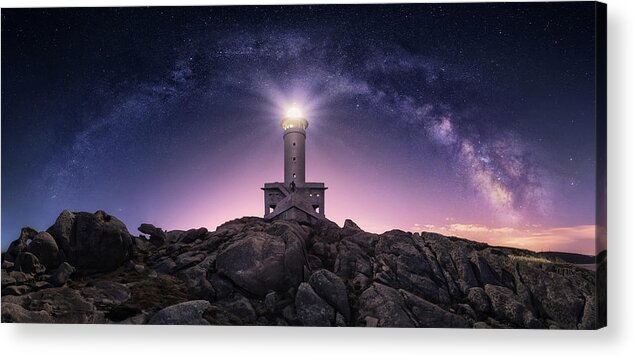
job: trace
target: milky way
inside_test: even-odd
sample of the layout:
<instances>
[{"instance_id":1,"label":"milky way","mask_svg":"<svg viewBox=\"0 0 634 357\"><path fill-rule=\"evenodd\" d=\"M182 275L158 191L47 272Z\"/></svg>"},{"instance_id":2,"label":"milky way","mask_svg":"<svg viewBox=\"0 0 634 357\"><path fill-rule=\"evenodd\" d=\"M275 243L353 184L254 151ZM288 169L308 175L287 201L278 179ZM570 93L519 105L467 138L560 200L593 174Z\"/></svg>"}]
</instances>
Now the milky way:
<instances>
[{"instance_id":1,"label":"milky way","mask_svg":"<svg viewBox=\"0 0 634 357\"><path fill-rule=\"evenodd\" d=\"M124 220L132 230L144 221L168 228L214 227L225 220L244 215L262 215L261 183L282 179L281 130L278 122L285 107L295 102L304 107L310 123L307 153L308 179L326 182L329 217L339 223L350 217L369 230L434 228L446 233L489 232L491 242L541 249L555 245L559 236L567 250L590 252L586 227L594 225L595 156L594 151L594 77L593 36L594 6L578 4L453 4L439 5L74 9L7 10L2 12L2 244L4 248L24 224L45 229L62 209L89 210L105 209Z\"/></svg>"}]
</instances>

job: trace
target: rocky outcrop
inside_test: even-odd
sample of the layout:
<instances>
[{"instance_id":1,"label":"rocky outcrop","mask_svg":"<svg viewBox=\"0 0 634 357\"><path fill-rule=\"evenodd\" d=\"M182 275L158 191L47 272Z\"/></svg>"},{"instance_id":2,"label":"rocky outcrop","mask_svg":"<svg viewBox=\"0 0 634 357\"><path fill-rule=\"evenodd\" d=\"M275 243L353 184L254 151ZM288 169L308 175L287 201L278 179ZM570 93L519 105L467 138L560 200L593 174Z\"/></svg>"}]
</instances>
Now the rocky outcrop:
<instances>
[{"instance_id":1,"label":"rocky outcrop","mask_svg":"<svg viewBox=\"0 0 634 357\"><path fill-rule=\"evenodd\" d=\"M78 270L88 272L104 272L111 271L130 259L132 252L132 238L124 224L114 216L109 215L103 211L98 211L94 214L83 212L74 212L64 211L58 218L54 225L47 230L54 238L58 246L64 253L66 260Z\"/></svg>"},{"instance_id":2,"label":"rocky outcrop","mask_svg":"<svg viewBox=\"0 0 634 357\"><path fill-rule=\"evenodd\" d=\"M204 312L212 306L207 300L193 300L164 308L158 312L150 319L149 324L164 325L209 325L209 322L203 318Z\"/></svg>"},{"instance_id":3,"label":"rocky outcrop","mask_svg":"<svg viewBox=\"0 0 634 357\"><path fill-rule=\"evenodd\" d=\"M269 221L253 216L227 222L213 231L201 228L184 231L167 231L150 224L142 224L138 230L150 238L132 236L122 222L102 211L91 213L64 211L45 233L25 228L2 257L2 322L51 322L74 323L266 325L404 327L502 328L547 328L588 329L597 327L596 280L593 272L530 251L489 246L485 244L431 233L414 234L397 230L376 234L365 232L349 219L342 228L325 219L311 224L283 220Z\"/></svg>"}]
</instances>

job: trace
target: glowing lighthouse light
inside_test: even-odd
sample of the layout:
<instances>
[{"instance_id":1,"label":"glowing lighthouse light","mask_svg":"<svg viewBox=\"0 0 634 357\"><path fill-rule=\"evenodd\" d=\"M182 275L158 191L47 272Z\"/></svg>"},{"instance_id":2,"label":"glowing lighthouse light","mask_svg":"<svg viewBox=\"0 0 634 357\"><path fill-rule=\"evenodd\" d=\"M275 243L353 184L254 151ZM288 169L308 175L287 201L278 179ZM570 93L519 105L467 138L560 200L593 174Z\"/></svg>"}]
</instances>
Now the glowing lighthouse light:
<instances>
[{"instance_id":1,"label":"glowing lighthouse light","mask_svg":"<svg viewBox=\"0 0 634 357\"><path fill-rule=\"evenodd\" d=\"M282 126L284 130L296 128L300 128L305 130L308 126L308 122L304 117L303 113L299 106L294 104L287 109L283 119L282 120Z\"/></svg>"},{"instance_id":2,"label":"glowing lighthouse light","mask_svg":"<svg viewBox=\"0 0 634 357\"><path fill-rule=\"evenodd\" d=\"M301 110L297 105L293 104L286 112L286 118L292 119L295 118L302 118L303 116L303 114Z\"/></svg>"}]
</instances>

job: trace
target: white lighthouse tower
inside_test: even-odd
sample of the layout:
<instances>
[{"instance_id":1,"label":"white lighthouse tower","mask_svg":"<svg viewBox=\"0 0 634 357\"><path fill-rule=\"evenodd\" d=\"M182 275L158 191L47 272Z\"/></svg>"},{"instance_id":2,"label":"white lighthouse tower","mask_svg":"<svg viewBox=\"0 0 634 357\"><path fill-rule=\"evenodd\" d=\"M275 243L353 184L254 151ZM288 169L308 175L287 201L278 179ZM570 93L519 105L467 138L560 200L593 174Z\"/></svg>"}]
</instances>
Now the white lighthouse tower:
<instances>
[{"instance_id":1,"label":"white lighthouse tower","mask_svg":"<svg viewBox=\"0 0 634 357\"><path fill-rule=\"evenodd\" d=\"M308 126L308 122L303 116L300 110L296 107L291 107L287 112L286 116L282 120L281 124L284 131L283 137L284 139L284 183L288 188L294 183L296 187L304 187L305 183L305 150L306 130Z\"/></svg>"},{"instance_id":2,"label":"white lighthouse tower","mask_svg":"<svg viewBox=\"0 0 634 357\"><path fill-rule=\"evenodd\" d=\"M284 182L265 183L263 189L265 207L264 218L269 219L279 218L306 221L325 218L325 183L306 182L305 173L305 150L306 130L308 126L308 122L298 107L294 106L288 110L281 123L283 129L284 151Z\"/></svg>"}]
</instances>

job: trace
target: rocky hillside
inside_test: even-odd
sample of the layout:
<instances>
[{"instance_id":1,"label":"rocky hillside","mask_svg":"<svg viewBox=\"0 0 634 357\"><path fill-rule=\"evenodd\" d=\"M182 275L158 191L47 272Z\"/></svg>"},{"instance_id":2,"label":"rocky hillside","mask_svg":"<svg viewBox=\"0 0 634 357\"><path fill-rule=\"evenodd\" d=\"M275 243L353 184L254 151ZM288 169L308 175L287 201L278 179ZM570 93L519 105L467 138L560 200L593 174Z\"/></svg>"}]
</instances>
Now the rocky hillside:
<instances>
[{"instance_id":1,"label":"rocky hillside","mask_svg":"<svg viewBox=\"0 0 634 357\"><path fill-rule=\"evenodd\" d=\"M498 247L432 233L413 234L397 230L376 234L366 233L348 219L342 229L330 221L307 224L281 220L270 222L252 216L226 222L211 233L204 228L181 231L165 231L147 223L138 228L147 236L134 237L120 220L101 211L92 213L64 211L45 233L26 228L2 256L2 322L255 325L503 328L545 328L588 329L596 327L595 276L592 272L524 250Z\"/></svg>"}]
</instances>

